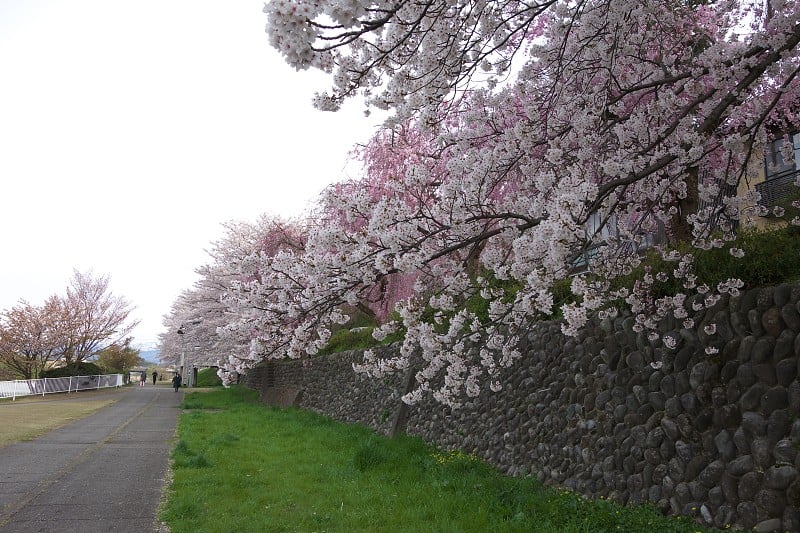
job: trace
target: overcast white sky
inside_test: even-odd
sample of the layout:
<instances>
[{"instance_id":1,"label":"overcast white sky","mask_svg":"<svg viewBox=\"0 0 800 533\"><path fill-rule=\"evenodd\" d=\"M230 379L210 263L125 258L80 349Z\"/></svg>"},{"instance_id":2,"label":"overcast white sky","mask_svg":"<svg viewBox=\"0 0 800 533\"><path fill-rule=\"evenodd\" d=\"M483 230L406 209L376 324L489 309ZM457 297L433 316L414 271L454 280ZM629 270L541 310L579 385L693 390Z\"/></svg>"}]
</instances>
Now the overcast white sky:
<instances>
[{"instance_id":1,"label":"overcast white sky","mask_svg":"<svg viewBox=\"0 0 800 533\"><path fill-rule=\"evenodd\" d=\"M222 235L221 223L232 219L253 221L262 213L299 216L325 185L343 177L348 150L367 139L379 120L364 118L359 104L353 101L340 113L322 113L311 108L312 94L328 85L320 73L298 73L286 66L267 42L263 1L237 0L0 0L0 309L8 309L22 299L38 305L51 294L63 294L74 268L110 276L113 293L128 298L142 323L134 333L137 343L153 341L162 329L161 320L180 291L196 281L195 268L209 261L204 250Z\"/></svg>"}]
</instances>

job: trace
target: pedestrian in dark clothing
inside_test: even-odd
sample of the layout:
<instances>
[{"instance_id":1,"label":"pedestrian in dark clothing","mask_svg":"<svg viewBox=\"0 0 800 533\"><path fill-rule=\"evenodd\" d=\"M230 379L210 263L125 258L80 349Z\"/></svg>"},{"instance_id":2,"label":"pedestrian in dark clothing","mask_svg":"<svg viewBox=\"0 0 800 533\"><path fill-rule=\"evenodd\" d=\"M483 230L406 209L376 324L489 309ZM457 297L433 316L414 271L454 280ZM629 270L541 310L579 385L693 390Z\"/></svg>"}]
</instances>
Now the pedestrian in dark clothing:
<instances>
[{"instance_id":1,"label":"pedestrian in dark clothing","mask_svg":"<svg viewBox=\"0 0 800 533\"><path fill-rule=\"evenodd\" d=\"M152 374L152 380L154 386L156 383L157 378L158 374L157 371L154 371Z\"/></svg>"},{"instance_id":2,"label":"pedestrian in dark clothing","mask_svg":"<svg viewBox=\"0 0 800 533\"><path fill-rule=\"evenodd\" d=\"M140 387L144 387L147 379L146 371L142 371L140 375Z\"/></svg>"},{"instance_id":3,"label":"pedestrian in dark clothing","mask_svg":"<svg viewBox=\"0 0 800 533\"><path fill-rule=\"evenodd\" d=\"M180 388L182 379L180 375L176 373L172 380L172 384L175 392L178 392L179 388Z\"/></svg>"}]
</instances>

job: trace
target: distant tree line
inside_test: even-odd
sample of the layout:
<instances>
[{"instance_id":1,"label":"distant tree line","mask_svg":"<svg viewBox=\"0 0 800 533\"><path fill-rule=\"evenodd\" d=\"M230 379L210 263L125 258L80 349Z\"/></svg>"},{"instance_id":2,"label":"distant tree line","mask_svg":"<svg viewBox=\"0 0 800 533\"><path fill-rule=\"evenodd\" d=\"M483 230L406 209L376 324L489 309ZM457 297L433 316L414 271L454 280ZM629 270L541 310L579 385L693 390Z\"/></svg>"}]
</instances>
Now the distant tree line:
<instances>
[{"instance_id":1,"label":"distant tree line","mask_svg":"<svg viewBox=\"0 0 800 533\"><path fill-rule=\"evenodd\" d=\"M109 288L109 276L95 277L91 272L83 273L75 270L64 295L55 294L47 298L42 305L34 305L22 299L15 307L0 311L0 365L27 380L41 376L46 369L58 363L62 366L77 369L81 364L96 358L101 367L114 371L121 371L140 362L139 352L130 346L131 339L129 335L139 322L129 318L134 307L123 297L114 295Z\"/></svg>"}]
</instances>

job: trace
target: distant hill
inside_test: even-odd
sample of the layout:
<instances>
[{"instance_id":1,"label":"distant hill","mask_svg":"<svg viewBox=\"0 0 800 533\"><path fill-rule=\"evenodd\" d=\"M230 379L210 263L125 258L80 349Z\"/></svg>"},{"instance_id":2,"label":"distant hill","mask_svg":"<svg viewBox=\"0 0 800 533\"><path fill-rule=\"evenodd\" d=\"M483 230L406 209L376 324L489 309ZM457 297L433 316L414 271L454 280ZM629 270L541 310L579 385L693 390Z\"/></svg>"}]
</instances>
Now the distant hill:
<instances>
[{"instance_id":1,"label":"distant hill","mask_svg":"<svg viewBox=\"0 0 800 533\"><path fill-rule=\"evenodd\" d=\"M149 363L151 363L154 365L160 364L159 354L160 354L159 350L155 349L150 349L148 350L140 350L140 357Z\"/></svg>"}]
</instances>

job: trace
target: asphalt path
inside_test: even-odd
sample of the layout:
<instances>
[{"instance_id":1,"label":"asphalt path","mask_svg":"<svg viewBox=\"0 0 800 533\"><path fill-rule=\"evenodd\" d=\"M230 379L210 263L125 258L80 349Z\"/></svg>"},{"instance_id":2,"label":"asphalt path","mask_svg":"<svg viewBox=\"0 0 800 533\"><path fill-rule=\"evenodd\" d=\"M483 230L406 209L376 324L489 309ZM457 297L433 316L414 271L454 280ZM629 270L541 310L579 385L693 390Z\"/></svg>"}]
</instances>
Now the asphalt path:
<instances>
[{"instance_id":1,"label":"asphalt path","mask_svg":"<svg viewBox=\"0 0 800 533\"><path fill-rule=\"evenodd\" d=\"M118 389L114 394L118 401L84 418L68 424L31 441L16 443L0 448L0 533L57 532L61 533L126 532L166 531L156 520L156 514L168 476L169 453L173 444L183 394L164 385ZM78 399L81 393L72 393L70 399Z\"/></svg>"}]
</instances>

